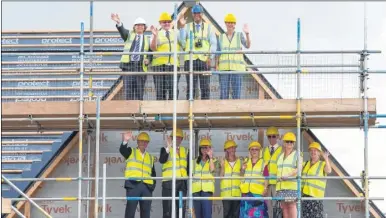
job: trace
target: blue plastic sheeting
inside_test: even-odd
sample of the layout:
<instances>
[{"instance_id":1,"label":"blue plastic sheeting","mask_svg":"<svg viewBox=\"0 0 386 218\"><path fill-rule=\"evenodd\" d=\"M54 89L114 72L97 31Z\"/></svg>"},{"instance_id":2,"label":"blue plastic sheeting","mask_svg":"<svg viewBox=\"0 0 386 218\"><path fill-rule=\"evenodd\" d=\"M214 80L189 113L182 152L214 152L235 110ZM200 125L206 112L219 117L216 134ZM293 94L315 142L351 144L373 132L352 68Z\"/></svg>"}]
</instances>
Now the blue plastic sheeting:
<instances>
[{"instance_id":1,"label":"blue plastic sheeting","mask_svg":"<svg viewBox=\"0 0 386 218\"><path fill-rule=\"evenodd\" d=\"M77 89L73 90L18 90L2 91L2 97L15 96L74 96L79 97L81 92ZM103 90L93 90L94 95L101 96L105 94L109 89L110 88L107 88ZM83 90L87 92L87 89Z\"/></svg>"},{"instance_id":2,"label":"blue plastic sheeting","mask_svg":"<svg viewBox=\"0 0 386 218\"><path fill-rule=\"evenodd\" d=\"M78 55L43 55L43 54L38 56L34 55L25 55L13 56L9 56L8 57L6 53L2 55L2 61L5 62L18 62L22 63L27 62L36 62L57 61L61 61L65 62L72 61L79 61L80 63L80 56ZM85 56L84 59L85 62L90 60L95 61L120 61L121 57L120 55L113 55L115 56L107 55L97 55L93 56Z\"/></svg>"},{"instance_id":3,"label":"blue plastic sheeting","mask_svg":"<svg viewBox=\"0 0 386 218\"><path fill-rule=\"evenodd\" d=\"M80 66L80 62L66 63L53 63L55 62L49 63L50 62L42 63L19 63L15 62L11 64L8 64L2 63L2 69L7 69L12 68L17 71L17 68L28 68L32 70L35 68L41 68L45 69L46 68L48 69L56 67L68 67L68 69L78 69ZM86 67L91 67L95 68L100 67L117 68L119 65L119 63L89 63L85 62L84 65Z\"/></svg>"},{"instance_id":4,"label":"blue plastic sheeting","mask_svg":"<svg viewBox=\"0 0 386 218\"><path fill-rule=\"evenodd\" d=\"M30 36L42 36L43 39L43 37L52 36L56 36L61 37L65 35L66 36L73 36L78 37L80 36L80 32L79 31L67 32L63 32L57 31L59 32L42 32L40 33L36 32L32 32L12 33L2 33L2 36L25 36L23 37ZM100 36L104 36L109 35L107 36L118 34L118 31L116 30L112 30L110 31L94 31L93 34L94 37ZM88 37L89 33L85 31L84 36L87 37Z\"/></svg>"},{"instance_id":5,"label":"blue plastic sheeting","mask_svg":"<svg viewBox=\"0 0 386 218\"><path fill-rule=\"evenodd\" d=\"M34 87L38 88L53 87L80 87L81 82L80 84L79 78L78 80L70 81L18 81L20 82L12 81L13 82L7 81L3 81L2 83L2 87L21 87L25 88ZM101 80L92 81L92 86L93 88L100 87L104 87L109 88L116 82L113 80L109 80L105 81ZM83 83L84 86L89 86L89 82L86 78Z\"/></svg>"},{"instance_id":6,"label":"blue plastic sheeting","mask_svg":"<svg viewBox=\"0 0 386 218\"><path fill-rule=\"evenodd\" d=\"M1 157L2 160L33 160L40 161L42 157L42 154L3 154Z\"/></svg>"},{"instance_id":7,"label":"blue plastic sheeting","mask_svg":"<svg viewBox=\"0 0 386 218\"><path fill-rule=\"evenodd\" d=\"M25 163L18 164L12 163L2 163L2 165L1 169L4 170L31 170L31 168L32 164L28 163L29 164Z\"/></svg>"},{"instance_id":8,"label":"blue plastic sheeting","mask_svg":"<svg viewBox=\"0 0 386 218\"><path fill-rule=\"evenodd\" d=\"M11 178L21 178L22 177L21 174L16 174L18 173L14 174L16 173L3 173L2 176L3 174L6 178L10 179ZM3 183L2 185L4 185Z\"/></svg>"},{"instance_id":9,"label":"blue plastic sheeting","mask_svg":"<svg viewBox=\"0 0 386 218\"><path fill-rule=\"evenodd\" d=\"M2 50L2 52L24 52L32 51L41 52L46 51L44 52L64 51L62 52L69 51L76 52L80 51L80 46L56 47L58 46L46 47L5 47L3 46L1 50ZM108 51L123 51L123 43L122 45L112 46L103 46L97 45L99 46L93 46L93 51L95 52ZM89 46L85 44L84 49L85 52L89 52Z\"/></svg>"},{"instance_id":10,"label":"blue plastic sheeting","mask_svg":"<svg viewBox=\"0 0 386 218\"><path fill-rule=\"evenodd\" d=\"M2 149L4 151L26 151L41 150L48 151L46 150L51 150L51 145L41 145L29 144L31 145L27 145L23 146L22 145L8 146L3 146Z\"/></svg>"},{"instance_id":11,"label":"blue plastic sheeting","mask_svg":"<svg viewBox=\"0 0 386 218\"><path fill-rule=\"evenodd\" d=\"M50 102L67 101L79 101L79 97L65 98L59 98L61 99L55 98L47 98L37 97L35 98L23 98L11 99L7 99L1 98L2 102ZM85 100L88 101L87 97L85 97ZM91 100L94 101L95 101L95 99Z\"/></svg>"},{"instance_id":12,"label":"blue plastic sheeting","mask_svg":"<svg viewBox=\"0 0 386 218\"><path fill-rule=\"evenodd\" d=\"M54 75L57 73L53 72L51 73L47 73L47 75L23 75L19 75L16 73L12 75L2 75L2 79L3 81L6 79L30 79L55 78L59 80L62 79L68 79L70 78L76 80L74 81L78 81L80 80L80 76L79 74L71 75ZM93 80L94 79L99 78L113 78L118 79L119 77L119 75L92 75ZM89 75L85 75L84 78L84 80L88 80Z\"/></svg>"}]
</instances>

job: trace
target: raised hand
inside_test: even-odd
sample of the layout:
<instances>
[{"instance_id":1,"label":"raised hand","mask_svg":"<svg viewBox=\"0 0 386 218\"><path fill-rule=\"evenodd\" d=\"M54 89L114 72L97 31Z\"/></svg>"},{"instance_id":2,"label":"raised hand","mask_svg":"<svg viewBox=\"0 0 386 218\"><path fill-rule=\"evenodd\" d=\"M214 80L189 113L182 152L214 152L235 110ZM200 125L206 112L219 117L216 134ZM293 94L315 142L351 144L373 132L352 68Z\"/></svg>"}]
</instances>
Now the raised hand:
<instances>
[{"instance_id":1,"label":"raised hand","mask_svg":"<svg viewBox=\"0 0 386 218\"><path fill-rule=\"evenodd\" d=\"M118 24L120 23L120 19L118 14L116 13L111 13L111 19L114 21Z\"/></svg>"},{"instance_id":2,"label":"raised hand","mask_svg":"<svg viewBox=\"0 0 386 218\"><path fill-rule=\"evenodd\" d=\"M172 138L173 137L169 136L167 138L167 146L169 149L169 151L172 147Z\"/></svg>"},{"instance_id":3,"label":"raised hand","mask_svg":"<svg viewBox=\"0 0 386 218\"><path fill-rule=\"evenodd\" d=\"M207 152L207 154L209 157L210 158L214 157L213 156L213 152L211 148L209 148Z\"/></svg>"},{"instance_id":4,"label":"raised hand","mask_svg":"<svg viewBox=\"0 0 386 218\"><path fill-rule=\"evenodd\" d=\"M158 34L158 29L156 28L152 25L150 28L150 30L154 36L157 36Z\"/></svg>"},{"instance_id":5,"label":"raised hand","mask_svg":"<svg viewBox=\"0 0 386 218\"><path fill-rule=\"evenodd\" d=\"M133 132L129 131L125 133L124 136L124 141L128 142L131 138L132 140L132 133Z\"/></svg>"},{"instance_id":6,"label":"raised hand","mask_svg":"<svg viewBox=\"0 0 386 218\"><path fill-rule=\"evenodd\" d=\"M327 150L326 152L322 152L322 157L323 155L324 160L327 160L330 154Z\"/></svg>"},{"instance_id":7,"label":"raised hand","mask_svg":"<svg viewBox=\"0 0 386 218\"><path fill-rule=\"evenodd\" d=\"M248 24L244 24L243 29L243 30L245 34L249 34L250 33Z\"/></svg>"}]
</instances>

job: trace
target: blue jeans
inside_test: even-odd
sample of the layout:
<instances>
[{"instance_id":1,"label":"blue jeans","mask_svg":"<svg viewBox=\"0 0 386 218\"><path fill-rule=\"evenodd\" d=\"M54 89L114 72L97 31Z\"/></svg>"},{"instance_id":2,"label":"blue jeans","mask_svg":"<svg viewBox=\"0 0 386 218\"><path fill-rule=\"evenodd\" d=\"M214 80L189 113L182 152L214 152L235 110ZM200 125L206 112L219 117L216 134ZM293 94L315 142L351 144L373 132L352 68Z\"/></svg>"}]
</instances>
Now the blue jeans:
<instances>
[{"instance_id":1,"label":"blue jeans","mask_svg":"<svg viewBox=\"0 0 386 218\"><path fill-rule=\"evenodd\" d=\"M196 218L211 218L212 216L212 200L195 200L193 201L195 214ZM194 198L195 197L212 197L213 195L213 193L209 192L205 192L199 191L201 192L193 193Z\"/></svg>"},{"instance_id":2,"label":"blue jeans","mask_svg":"<svg viewBox=\"0 0 386 218\"><path fill-rule=\"evenodd\" d=\"M220 89L220 99L229 99L229 94L230 84L232 87L232 99L240 99L241 90L242 76L241 74L221 74L219 75Z\"/></svg>"}]
</instances>

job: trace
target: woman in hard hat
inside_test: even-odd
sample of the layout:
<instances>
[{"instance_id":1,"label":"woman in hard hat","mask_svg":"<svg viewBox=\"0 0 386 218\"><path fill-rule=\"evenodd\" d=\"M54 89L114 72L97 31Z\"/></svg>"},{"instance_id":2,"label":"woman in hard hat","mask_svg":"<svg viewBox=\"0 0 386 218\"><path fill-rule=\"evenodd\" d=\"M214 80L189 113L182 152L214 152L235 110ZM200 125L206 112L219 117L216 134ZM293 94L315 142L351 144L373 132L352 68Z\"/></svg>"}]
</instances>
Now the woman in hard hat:
<instances>
[{"instance_id":1,"label":"woman in hard hat","mask_svg":"<svg viewBox=\"0 0 386 218\"><path fill-rule=\"evenodd\" d=\"M283 218L296 218L297 216L296 200L297 196L297 181L292 179L290 181L287 177L296 177L298 170L298 158L297 152L294 148L296 140L295 134L291 132L287 132L282 138L283 144L283 152L279 156L277 163L278 168L277 173L277 180L276 189L278 198L291 198L289 199L281 200L281 206L283 214Z\"/></svg>"},{"instance_id":2,"label":"woman in hard hat","mask_svg":"<svg viewBox=\"0 0 386 218\"><path fill-rule=\"evenodd\" d=\"M181 51L181 39L185 36L184 29L185 28L181 28L177 36L177 45L175 49L174 42L174 32L171 28L172 19L170 13L165 12L160 15L159 19L159 23L162 27L160 31L152 25L150 28L152 35L150 42L150 47L152 51L159 52L173 52L174 50ZM153 75L156 92L156 100L169 100L173 99L173 75ZM174 54L158 54L153 56L152 64L154 71L163 72L173 72L175 63L179 67L179 61L174 59ZM177 99L178 97L178 88L177 90ZM178 83L180 76L178 76ZM168 99L166 97L168 93Z\"/></svg>"},{"instance_id":3,"label":"woman in hard hat","mask_svg":"<svg viewBox=\"0 0 386 218\"><path fill-rule=\"evenodd\" d=\"M327 174L331 173L331 168L330 163L328 158L330 153L326 152L323 152L321 146L318 142L312 142L309 146L308 150L310 155L310 160L304 163L303 164L302 176L327 176ZM326 185L326 180L322 179L304 179L302 186L302 197L312 197L323 198L325 193ZM323 202L320 200L306 200L302 202L302 218L323 218ZM322 155L324 161L320 161Z\"/></svg>"},{"instance_id":4,"label":"woman in hard hat","mask_svg":"<svg viewBox=\"0 0 386 218\"><path fill-rule=\"evenodd\" d=\"M246 159L242 167L241 173L246 179L242 180L240 185L240 189L243 197L263 197L266 193L268 184L268 180L263 177L263 173L265 165L263 158L260 158L260 153L261 147L260 143L256 141L252 141L248 146L250 158ZM268 213L266 204L264 200L242 200L240 207L240 218L268 218ZM248 179L248 177L261 177L260 179L254 178Z\"/></svg>"},{"instance_id":5,"label":"woman in hard hat","mask_svg":"<svg viewBox=\"0 0 386 218\"><path fill-rule=\"evenodd\" d=\"M124 47L124 52L150 52L150 42L148 37L145 37L144 33L146 30L146 22L143 18L139 17L134 20L133 31L125 29L120 19L118 14L111 14L111 19L117 23L116 26L125 44ZM148 75L122 75L124 90L125 90L124 99L127 100L143 100L146 80ZM149 59L148 59L147 55L134 54L132 55L125 54L121 56L120 67L122 71L131 72L147 72L148 70Z\"/></svg>"},{"instance_id":6,"label":"woman in hard hat","mask_svg":"<svg viewBox=\"0 0 386 218\"><path fill-rule=\"evenodd\" d=\"M241 160L236 156L236 151L237 145L234 140L227 140L224 144L225 160L221 158L220 165L220 177L240 177L240 173L242 164ZM240 179L222 179L220 183L221 197L241 197L240 186ZM239 218L240 208L240 200L223 200L223 218Z\"/></svg>"},{"instance_id":7,"label":"woman in hard hat","mask_svg":"<svg viewBox=\"0 0 386 218\"><path fill-rule=\"evenodd\" d=\"M227 29L225 33L221 34L219 38L219 51L241 51L243 46L246 48L250 48L251 42L249 35L249 29L247 24L244 25L243 30L246 36L246 40L242 32L235 32L236 18L233 14L227 14L224 19L225 24ZM232 99L240 99L241 94L242 78L242 74L219 74L220 88L220 99L229 99L229 94L230 84L232 88ZM219 54L218 71L246 71L246 66L243 54Z\"/></svg>"},{"instance_id":8,"label":"woman in hard hat","mask_svg":"<svg viewBox=\"0 0 386 218\"><path fill-rule=\"evenodd\" d=\"M210 140L206 139L201 139L199 146L199 155L194 163L194 167L193 178L199 178L192 181L192 192L194 197L212 197L215 190L213 175L216 169L215 164L216 161L213 157L212 145ZM212 200L194 200L193 203L194 204L195 216L197 218L212 218Z\"/></svg>"}]
</instances>

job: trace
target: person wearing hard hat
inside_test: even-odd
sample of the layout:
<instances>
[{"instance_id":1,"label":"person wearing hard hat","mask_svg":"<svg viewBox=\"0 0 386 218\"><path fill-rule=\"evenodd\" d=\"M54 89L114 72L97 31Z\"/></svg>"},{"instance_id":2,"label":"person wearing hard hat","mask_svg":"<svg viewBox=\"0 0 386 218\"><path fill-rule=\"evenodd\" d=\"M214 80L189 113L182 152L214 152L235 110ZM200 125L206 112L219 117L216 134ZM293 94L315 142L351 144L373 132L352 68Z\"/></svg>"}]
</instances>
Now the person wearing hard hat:
<instances>
[{"instance_id":1,"label":"person wearing hard hat","mask_svg":"<svg viewBox=\"0 0 386 218\"><path fill-rule=\"evenodd\" d=\"M277 128L275 127L269 127L266 131L266 135L269 142L268 146L264 147L263 152L262 151L264 161L266 166L265 171L268 175L266 176L275 177L276 177L277 171L277 161L279 156L282 152L282 146L277 143L279 139L279 132ZM271 178L270 180L269 178L269 183L267 193L267 197L275 197L276 195L276 186L277 180L273 178ZM267 200L268 211L269 217L273 217L274 211L273 206L274 208L275 203L273 200L269 200L268 202Z\"/></svg>"},{"instance_id":2,"label":"person wearing hard hat","mask_svg":"<svg viewBox=\"0 0 386 218\"><path fill-rule=\"evenodd\" d=\"M226 27L226 32L220 35L219 40L219 51L241 51L243 46L246 48L250 48L251 42L249 34L249 28L247 24L244 24L243 29L246 36L246 40L242 32L235 32L236 21L236 17L232 14L227 14L224 19ZM229 95L230 85L232 88L232 99L240 99L241 94L242 78L242 74L219 74L220 88L220 99L228 99ZM239 54L220 54L218 62L218 71L246 71L246 66L243 54L237 53Z\"/></svg>"},{"instance_id":3,"label":"person wearing hard hat","mask_svg":"<svg viewBox=\"0 0 386 218\"><path fill-rule=\"evenodd\" d=\"M144 33L146 30L146 22L143 18L139 17L134 21L133 30L135 31L132 31L125 29L120 19L118 14L111 13L111 19L117 23L116 26L124 42L124 52L150 52L150 43L149 38L144 35ZM147 75L123 75L124 99L127 100L143 100L144 96L145 85L146 81ZM147 55L134 54L132 55L125 54L121 56L120 66L121 70L127 72L147 72L148 70L149 59Z\"/></svg>"},{"instance_id":4,"label":"person wearing hard hat","mask_svg":"<svg viewBox=\"0 0 386 218\"><path fill-rule=\"evenodd\" d=\"M174 155L172 145L173 133L168 137L166 146L161 149L160 154L159 161L162 165L162 177L172 177L173 171L173 157L176 157L176 178L187 177L189 172L189 150L181 145L184 135L182 130L178 128L176 131L176 155ZM162 183L162 197L172 197L172 179L164 179ZM172 217L172 200L162 200L163 212L163 218L168 218ZM176 196L178 197L181 190L185 198L187 191L187 185L186 180L182 180L178 179L180 180L176 180ZM184 203L182 216L185 217L185 210L186 200L183 200L183 204ZM176 207L176 217L179 217L179 209L180 208ZM176 200L176 205L179 205L178 200Z\"/></svg>"},{"instance_id":5,"label":"person wearing hard hat","mask_svg":"<svg viewBox=\"0 0 386 218\"><path fill-rule=\"evenodd\" d=\"M295 134L291 132L287 132L282 138L283 142L283 152L279 155L277 163L278 168L277 171L277 175L276 194L278 198L293 198L291 199L281 200L281 206L283 214L283 218L297 218L297 210L295 201L297 197L297 181L293 179L287 179L290 177L296 177L298 170L298 157L297 152L301 152L295 150L295 146L296 138ZM302 162L302 160L299 161Z\"/></svg>"},{"instance_id":6,"label":"person wearing hard hat","mask_svg":"<svg viewBox=\"0 0 386 218\"><path fill-rule=\"evenodd\" d=\"M203 10L200 5L197 4L192 7L191 13L192 11L193 22L186 24L186 19L182 17L179 21L181 28L186 28L186 34L183 40L183 44L185 47L185 51L188 52L192 49L190 47L191 42L194 51L211 52L217 52L217 40L215 32L215 28L211 24L203 22L202 16ZM193 71L208 71L212 65L213 68L215 64L215 54L207 55L209 54L193 54ZM210 76L199 74L201 75L195 74L193 77L193 98L195 98L198 81L200 81L201 99L209 99L210 95ZM184 70L189 73L190 67L190 56L188 53L184 58ZM190 80L190 76L189 74L186 75L187 87L186 99L189 100ZM191 31L193 35L193 43L190 39L190 35Z\"/></svg>"},{"instance_id":7,"label":"person wearing hard hat","mask_svg":"<svg viewBox=\"0 0 386 218\"><path fill-rule=\"evenodd\" d=\"M199 145L199 156L195 159L193 170L194 168L193 176L194 178L192 182L192 192L194 197L212 197L215 191L214 173L216 169L215 165L217 161L213 158L212 144L210 140L206 139L201 139ZM212 200L193 200L195 216L197 218L212 218Z\"/></svg>"},{"instance_id":8,"label":"person wearing hard hat","mask_svg":"<svg viewBox=\"0 0 386 218\"><path fill-rule=\"evenodd\" d=\"M323 152L321 146L318 142L312 142L309 146L308 150L310 155L310 160L304 163L303 164L302 176L321 176L319 177L327 176L327 174L331 173L331 166L328 158L329 156L329 152ZM304 179L302 186L302 197L310 197L323 198L325 193L326 185L327 180L323 179ZM320 200L306 200L302 202L302 218L323 218L323 202ZM323 156L324 161L320 160Z\"/></svg>"},{"instance_id":9,"label":"person wearing hard hat","mask_svg":"<svg viewBox=\"0 0 386 218\"><path fill-rule=\"evenodd\" d=\"M234 140L227 140L224 144L225 160L223 159L220 160L220 177L240 177L240 173L242 164L241 160L236 156L236 151L237 145ZM240 186L240 179L222 179L220 183L221 197L241 197ZM223 218L239 218L240 206L240 200L223 200Z\"/></svg>"},{"instance_id":10,"label":"person wearing hard hat","mask_svg":"<svg viewBox=\"0 0 386 218\"><path fill-rule=\"evenodd\" d=\"M126 190L126 197L152 197L152 192L154 191L156 184L155 180L151 179L151 177L156 177L156 174L154 166L154 157L147 152L147 148L150 138L148 134L142 131L137 137L137 148L128 147L128 143L133 137L131 132L124 133L124 140L121 145L119 150L121 154L126 160L126 167L124 175L126 179L124 186ZM140 218L150 218L150 214L151 206L152 201L148 200L139 201L140 209ZM127 200L125 214L125 218L134 218L136 210L138 204L138 200L133 200L129 199L131 200ZM129 178L138 178L140 177L144 177L147 179L141 180L143 179L134 180Z\"/></svg>"},{"instance_id":11,"label":"person wearing hard hat","mask_svg":"<svg viewBox=\"0 0 386 218\"><path fill-rule=\"evenodd\" d=\"M263 177L263 173L265 164L263 158L260 158L260 152L262 148L261 144L257 141L253 141L248 145L249 155L250 158L246 159L242 166L241 173L245 179L241 181L240 188L243 197L261 197L265 196L267 191L268 181ZM242 200L240 207L240 218L268 218L267 208L266 204L264 200ZM260 178L252 178L248 179L248 177L262 177Z\"/></svg>"},{"instance_id":12,"label":"person wearing hard hat","mask_svg":"<svg viewBox=\"0 0 386 218\"><path fill-rule=\"evenodd\" d=\"M152 51L159 52L173 52L174 50L181 51L181 40L184 34L184 30L182 27L179 31L177 37L177 45L175 49L174 42L174 32L171 28L172 18L170 14L164 11L159 18L159 23L162 27L160 31L155 27L153 26L150 27L152 34L150 41L150 47ZM169 75L153 75L156 91L156 100L168 100L173 99L173 75L169 74ZM173 54L154 54L153 57L152 64L154 71L161 72L172 72L174 69L174 64L179 65L178 57L175 61ZM177 90L177 99L178 97L178 88ZM178 76L178 83L180 76ZM168 92L168 99L166 97Z\"/></svg>"}]
</instances>

